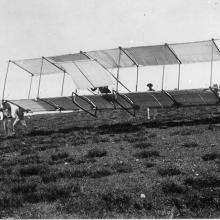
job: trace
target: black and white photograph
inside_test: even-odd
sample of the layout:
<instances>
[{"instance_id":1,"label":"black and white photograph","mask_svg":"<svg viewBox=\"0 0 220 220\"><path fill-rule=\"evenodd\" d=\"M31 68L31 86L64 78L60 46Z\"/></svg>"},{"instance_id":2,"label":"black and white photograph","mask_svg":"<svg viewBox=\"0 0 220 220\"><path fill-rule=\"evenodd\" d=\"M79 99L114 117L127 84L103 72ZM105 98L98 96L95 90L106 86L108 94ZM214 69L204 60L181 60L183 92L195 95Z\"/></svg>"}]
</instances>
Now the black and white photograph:
<instances>
[{"instance_id":1,"label":"black and white photograph","mask_svg":"<svg viewBox=\"0 0 220 220\"><path fill-rule=\"evenodd\" d=\"M0 219L6 219L220 219L220 0L0 0L0 167Z\"/></svg>"}]
</instances>

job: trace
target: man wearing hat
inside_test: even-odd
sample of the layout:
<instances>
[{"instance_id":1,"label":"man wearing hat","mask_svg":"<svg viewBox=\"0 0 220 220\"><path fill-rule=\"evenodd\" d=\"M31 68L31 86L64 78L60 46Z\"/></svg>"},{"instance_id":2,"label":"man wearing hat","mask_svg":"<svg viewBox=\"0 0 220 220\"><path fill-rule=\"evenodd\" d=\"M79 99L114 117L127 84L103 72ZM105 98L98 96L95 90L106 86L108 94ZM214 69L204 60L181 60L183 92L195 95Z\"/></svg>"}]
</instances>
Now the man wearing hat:
<instances>
[{"instance_id":1,"label":"man wearing hat","mask_svg":"<svg viewBox=\"0 0 220 220\"><path fill-rule=\"evenodd\" d=\"M155 91L153 88L153 84L152 83L148 83L147 85L148 89L148 91Z\"/></svg>"},{"instance_id":2,"label":"man wearing hat","mask_svg":"<svg viewBox=\"0 0 220 220\"><path fill-rule=\"evenodd\" d=\"M148 83L147 85L148 89L147 91L151 92L155 91L153 88L153 84L152 83ZM157 114L157 109L152 109L152 113L153 119L155 119ZM150 108L147 108L147 117L149 121L151 117L150 116Z\"/></svg>"},{"instance_id":3,"label":"man wearing hat","mask_svg":"<svg viewBox=\"0 0 220 220\"><path fill-rule=\"evenodd\" d=\"M12 122L12 114L11 107L9 103L7 101L3 100L2 103L2 108L0 108L0 110L3 114L3 124L5 132L7 137L13 135Z\"/></svg>"}]
</instances>

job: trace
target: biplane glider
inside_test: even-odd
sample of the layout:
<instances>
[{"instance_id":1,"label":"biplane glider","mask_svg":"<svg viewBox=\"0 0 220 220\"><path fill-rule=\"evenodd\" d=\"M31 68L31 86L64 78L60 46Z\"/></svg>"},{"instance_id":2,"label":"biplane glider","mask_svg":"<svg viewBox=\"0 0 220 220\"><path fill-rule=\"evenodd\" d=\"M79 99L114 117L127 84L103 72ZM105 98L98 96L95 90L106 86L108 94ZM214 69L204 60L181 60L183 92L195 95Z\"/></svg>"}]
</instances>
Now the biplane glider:
<instances>
[{"instance_id":1,"label":"biplane glider","mask_svg":"<svg viewBox=\"0 0 220 220\"><path fill-rule=\"evenodd\" d=\"M9 60L6 72L2 99L12 104L32 112L59 111L77 111L82 110L97 118L97 111L105 109L112 110L116 108L123 110L134 116L139 109L147 108L163 108L180 107L214 105L218 105L220 101L218 94L211 88L212 84L212 62L220 60L220 50L214 39L211 40L186 43L169 44L149 46L144 46L124 48L120 47L112 49L101 50L68 54L58 56L44 57L34 59L14 60ZM171 64L178 66L178 75L177 90L164 91L163 87L165 68L163 68L162 81L162 90L150 92L138 92L139 72L139 68L146 66L160 65L164 67ZM200 89L180 90L180 85L181 65L192 63L198 63L201 62L211 62L210 84L210 88ZM18 100L8 99L4 97L10 65L14 64L32 76L31 77L27 98ZM62 83L61 95L57 97L42 98L40 95L41 80L43 76L49 74L63 74ZM135 91L131 91L119 79L119 70L126 67L136 67L136 74ZM77 89L68 96L63 96L63 92L65 77L67 74L71 77ZM90 89L113 85L113 79L116 83L116 87L111 94L96 94ZM33 77L39 77L37 94L35 99L30 98ZM78 91L82 89L86 89L92 93L89 95L79 95ZM118 84L126 89L127 93L120 93L118 90ZM114 76L109 69L117 69L117 76Z\"/></svg>"}]
</instances>

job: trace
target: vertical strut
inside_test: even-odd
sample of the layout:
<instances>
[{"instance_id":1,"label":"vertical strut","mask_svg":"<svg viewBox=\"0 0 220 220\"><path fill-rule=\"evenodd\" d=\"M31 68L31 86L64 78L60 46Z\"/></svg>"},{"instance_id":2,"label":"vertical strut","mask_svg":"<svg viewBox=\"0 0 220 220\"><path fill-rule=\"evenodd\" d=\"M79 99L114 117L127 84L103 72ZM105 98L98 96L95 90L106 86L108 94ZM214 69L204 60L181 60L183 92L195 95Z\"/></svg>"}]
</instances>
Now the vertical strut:
<instances>
[{"instance_id":1,"label":"vertical strut","mask_svg":"<svg viewBox=\"0 0 220 220\"><path fill-rule=\"evenodd\" d=\"M181 68L181 64L179 64L178 78L178 91L180 87L180 80Z\"/></svg>"},{"instance_id":2,"label":"vertical strut","mask_svg":"<svg viewBox=\"0 0 220 220\"><path fill-rule=\"evenodd\" d=\"M135 58L130 55L126 50L121 47L118 48L122 51L123 51L123 52L134 64L134 66L135 64L137 68L136 83L136 88L135 89L137 93L138 87L139 73L139 65L135 59Z\"/></svg>"},{"instance_id":3,"label":"vertical strut","mask_svg":"<svg viewBox=\"0 0 220 220\"><path fill-rule=\"evenodd\" d=\"M31 89L32 85L33 75L31 75L30 85L28 95L28 100L30 97Z\"/></svg>"},{"instance_id":4,"label":"vertical strut","mask_svg":"<svg viewBox=\"0 0 220 220\"><path fill-rule=\"evenodd\" d=\"M174 56L177 61L178 61L179 65L178 80L178 89L179 91L180 83L180 64L182 64L181 60L179 58L175 52L176 51L172 51L174 50L166 43L165 45L170 51Z\"/></svg>"},{"instance_id":5,"label":"vertical strut","mask_svg":"<svg viewBox=\"0 0 220 220\"><path fill-rule=\"evenodd\" d=\"M40 71L40 75L39 80L38 89L37 98L39 98L40 87L41 81L42 72L43 68L43 64L44 58L42 57L41 67Z\"/></svg>"},{"instance_id":6,"label":"vertical strut","mask_svg":"<svg viewBox=\"0 0 220 220\"><path fill-rule=\"evenodd\" d=\"M61 96L63 96L63 92L65 79L65 74L66 74L64 70L63 75L62 85L61 92Z\"/></svg>"},{"instance_id":7,"label":"vertical strut","mask_svg":"<svg viewBox=\"0 0 220 220\"><path fill-rule=\"evenodd\" d=\"M120 65L121 51L119 48L119 58L118 63L117 76L116 89L117 93L118 91L118 86L119 82L118 84L119 78Z\"/></svg>"},{"instance_id":8,"label":"vertical strut","mask_svg":"<svg viewBox=\"0 0 220 220\"><path fill-rule=\"evenodd\" d=\"M212 43L211 57L211 63L210 76L210 88L212 86L212 82L213 72L213 48L214 50L213 45Z\"/></svg>"},{"instance_id":9,"label":"vertical strut","mask_svg":"<svg viewBox=\"0 0 220 220\"><path fill-rule=\"evenodd\" d=\"M8 75L10 63L11 62L9 59L7 66L6 74L5 77L3 91L2 99L3 101L4 97L6 85Z\"/></svg>"},{"instance_id":10,"label":"vertical strut","mask_svg":"<svg viewBox=\"0 0 220 220\"><path fill-rule=\"evenodd\" d=\"M136 81L136 87L135 91L137 92L138 88L138 84L139 76L139 66L137 66L137 70Z\"/></svg>"},{"instance_id":11,"label":"vertical strut","mask_svg":"<svg viewBox=\"0 0 220 220\"><path fill-rule=\"evenodd\" d=\"M163 91L164 83L164 79L165 69L165 65L163 65L163 69L162 78L162 87L161 85L162 89Z\"/></svg>"}]
</instances>

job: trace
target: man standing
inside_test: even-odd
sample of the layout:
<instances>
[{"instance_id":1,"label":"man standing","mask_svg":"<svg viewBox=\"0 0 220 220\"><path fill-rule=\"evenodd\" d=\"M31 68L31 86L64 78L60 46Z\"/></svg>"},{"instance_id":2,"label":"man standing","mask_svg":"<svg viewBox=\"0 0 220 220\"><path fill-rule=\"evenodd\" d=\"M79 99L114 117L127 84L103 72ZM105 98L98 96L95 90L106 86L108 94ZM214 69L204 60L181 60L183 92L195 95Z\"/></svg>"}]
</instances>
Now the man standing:
<instances>
[{"instance_id":1,"label":"man standing","mask_svg":"<svg viewBox=\"0 0 220 220\"><path fill-rule=\"evenodd\" d=\"M155 91L153 88L153 84L152 83L148 83L147 85L148 89L148 91Z\"/></svg>"},{"instance_id":2,"label":"man standing","mask_svg":"<svg viewBox=\"0 0 220 220\"><path fill-rule=\"evenodd\" d=\"M19 134L20 133L19 130L19 125L24 127L27 128L27 125L25 120L24 119L24 114L25 110L23 108L19 107L15 110L14 117L15 115L15 120L13 124L13 132L14 130L15 134Z\"/></svg>"},{"instance_id":3,"label":"man standing","mask_svg":"<svg viewBox=\"0 0 220 220\"><path fill-rule=\"evenodd\" d=\"M12 136L13 132L12 127L12 116L11 107L9 103L7 101L3 100L2 103L2 108L0 108L0 110L3 114L3 124L5 132L7 137Z\"/></svg>"},{"instance_id":4,"label":"man standing","mask_svg":"<svg viewBox=\"0 0 220 220\"><path fill-rule=\"evenodd\" d=\"M148 83L147 85L148 89L147 91L151 92L155 91L153 88L153 84L152 83ZM151 109L152 115L154 120L155 118L156 120L157 110L157 109ZM150 114L150 109L148 106L147 111L147 117L149 121L151 117Z\"/></svg>"}]
</instances>

